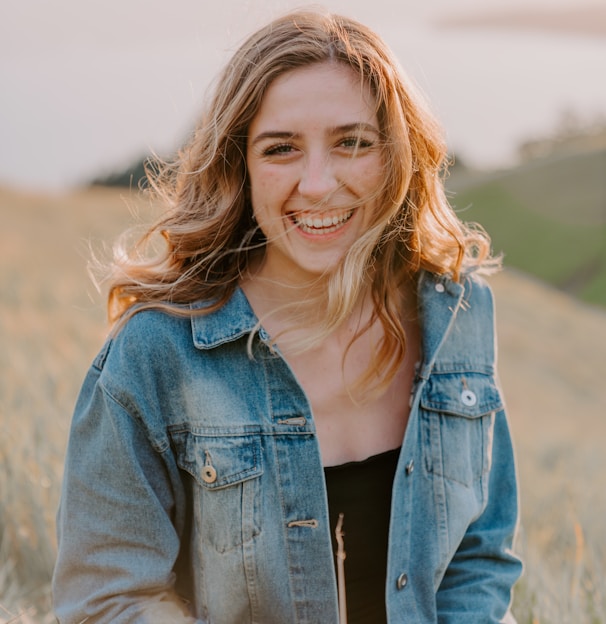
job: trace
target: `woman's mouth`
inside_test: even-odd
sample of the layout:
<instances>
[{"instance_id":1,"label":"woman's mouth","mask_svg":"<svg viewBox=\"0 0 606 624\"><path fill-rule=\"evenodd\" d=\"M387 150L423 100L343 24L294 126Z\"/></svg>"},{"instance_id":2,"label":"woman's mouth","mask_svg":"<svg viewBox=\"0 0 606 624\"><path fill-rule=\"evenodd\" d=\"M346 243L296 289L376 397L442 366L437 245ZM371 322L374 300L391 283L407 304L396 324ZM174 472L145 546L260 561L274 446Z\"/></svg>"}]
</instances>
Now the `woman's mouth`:
<instances>
[{"instance_id":1,"label":"woman's mouth","mask_svg":"<svg viewBox=\"0 0 606 624\"><path fill-rule=\"evenodd\" d=\"M292 213L288 216L294 224L305 233L317 235L323 235L331 233L337 230L347 223L354 213L354 209L330 215L326 215L298 214Z\"/></svg>"}]
</instances>

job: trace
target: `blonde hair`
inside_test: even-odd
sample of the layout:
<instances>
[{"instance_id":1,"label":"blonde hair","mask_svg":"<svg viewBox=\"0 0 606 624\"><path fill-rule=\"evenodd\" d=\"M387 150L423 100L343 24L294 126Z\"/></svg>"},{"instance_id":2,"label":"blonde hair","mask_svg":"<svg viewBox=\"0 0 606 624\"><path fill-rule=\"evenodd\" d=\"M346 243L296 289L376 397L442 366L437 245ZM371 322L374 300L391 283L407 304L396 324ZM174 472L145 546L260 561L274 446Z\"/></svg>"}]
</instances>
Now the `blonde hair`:
<instances>
[{"instance_id":1,"label":"blonde hair","mask_svg":"<svg viewBox=\"0 0 606 624\"><path fill-rule=\"evenodd\" d=\"M317 341L343 322L351 313L362 292L369 287L375 307L373 321L380 320L385 336L360 384L367 387L380 376L379 386L387 385L404 357L406 339L400 316L402 289L423 269L459 280L469 270L489 270L497 264L490 256L490 241L481 229L464 225L457 217L446 199L443 183L447 152L441 129L420 93L403 73L389 49L373 31L352 19L328 13L298 11L273 21L246 40L219 76L215 91L190 141L173 162L149 174L151 185L168 208L165 214L149 231L133 251L118 250L112 266L108 302L109 318L120 325L140 309L161 308L179 314L191 314L186 304L199 299L213 302L200 313L215 311L228 300L255 253L266 243L254 223L247 192L246 145L248 129L270 84L283 73L321 62L341 63L351 68L374 94L386 173L370 228L347 253L337 269L326 280L323 308L326 312L315 333ZM164 239L163 249L151 258L140 252L158 232ZM368 323L356 336L370 328Z\"/></svg>"}]
</instances>

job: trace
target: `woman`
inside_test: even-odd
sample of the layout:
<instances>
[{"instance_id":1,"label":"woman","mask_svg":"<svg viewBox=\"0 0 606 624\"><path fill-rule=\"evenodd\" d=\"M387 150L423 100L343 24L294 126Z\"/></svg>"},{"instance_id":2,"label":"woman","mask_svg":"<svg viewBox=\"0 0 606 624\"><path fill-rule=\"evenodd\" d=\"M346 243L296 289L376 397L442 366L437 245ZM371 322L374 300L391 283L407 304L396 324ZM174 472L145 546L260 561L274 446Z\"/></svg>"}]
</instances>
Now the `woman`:
<instances>
[{"instance_id":1,"label":"woman","mask_svg":"<svg viewBox=\"0 0 606 624\"><path fill-rule=\"evenodd\" d=\"M340 16L298 11L268 25L244 43L220 77L214 97L187 148L152 182L168 206L166 215L148 233L162 235L164 248L155 256L117 250L110 286L109 307L115 329L87 375L74 415L58 522L59 554L54 579L55 607L60 622L336 623L340 622L481 623L507 621L512 587L522 567L510 550L517 517L515 469L507 423L495 378L492 297L478 275L495 268L486 235L461 224L445 199L441 175L446 152L438 126L382 41L366 27Z\"/></svg>"}]
</instances>

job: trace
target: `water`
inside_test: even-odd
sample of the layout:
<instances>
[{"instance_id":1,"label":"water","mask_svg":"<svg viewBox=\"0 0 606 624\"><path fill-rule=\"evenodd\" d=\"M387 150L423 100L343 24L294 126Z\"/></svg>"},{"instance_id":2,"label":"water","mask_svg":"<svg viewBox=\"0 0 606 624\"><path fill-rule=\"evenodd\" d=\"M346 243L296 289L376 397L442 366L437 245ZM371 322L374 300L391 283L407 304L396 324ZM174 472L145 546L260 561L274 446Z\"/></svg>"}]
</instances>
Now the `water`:
<instances>
[{"instance_id":1,"label":"water","mask_svg":"<svg viewBox=\"0 0 606 624\"><path fill-rule=\"evenodd\" d=\"M0 7L0 183L40 190L60 190L122 167L153 150L162 154L172 150L190 129L211 79L245 35L274 15L302 3L296 1L174 0L170 3L148 0L90 0L85 3L75 0L9 0ZM357 17L378 31L394 49L402 64L428 94L435 110L445 127L451 148L470 164L486 168L506 166L514 160L517 147L526 138L551 134L569 110L584 123L606 118L606 82L601 78L606 59L606 38L511 30L445 29L436 25L436 20L453 14L448 0L427 0L423 3L398 0L328 0L326 7ZM456 15L516 6L512 0L458 0ZM577 6L573 0L528 0L519 6L544 7Z\"/></svg>"}]
</instances>

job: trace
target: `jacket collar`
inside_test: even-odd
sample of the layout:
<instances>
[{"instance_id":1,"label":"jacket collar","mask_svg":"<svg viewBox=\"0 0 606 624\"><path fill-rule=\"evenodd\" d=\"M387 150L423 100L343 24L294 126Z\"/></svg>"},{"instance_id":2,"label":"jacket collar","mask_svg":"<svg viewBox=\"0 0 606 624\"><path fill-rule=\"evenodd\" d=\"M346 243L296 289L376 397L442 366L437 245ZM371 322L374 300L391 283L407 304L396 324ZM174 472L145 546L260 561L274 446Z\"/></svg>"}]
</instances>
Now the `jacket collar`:
<instances>
[{"instance_id":1,"label":"jacket collar","mask_svg":"<svg viewBox=\"0 0 606 624\"><path fill-rule=\"evenodd\" d=\"M419 373L421 377L428 376L441 346L463 301L464 287L445 276L438 276L422 270L418 284L418 301L422 330L424 362ZM205 315L194 314L191 319L193 342L198 349L211 349L222 344L234 341L248 334L258 327L258 320L241 288L237 286L231 297L220 309ZM198 302L191 305L193 311L209 306L204 302ZM261 327L259 336L264 340L269 339L266 333Z\"/></svg>"},{"instance_id":2,"label":"jacket collar","mask_svg":"<svg viewBox=\"0 0 606 624\"><path fill-rule=\"evenodd\" d=\"M447 276L440 276L422 270L418 284L418 299L419 315L422 333L422 348L423 358L418 375L422 378L428 378L441 347L449 333L458 312L462 306L465 289L463 285L452 280Z\"/></svg>"},{"instance_id":3,"label":"jacket collar","mask_svg":"<svg viewBox=\"0 0 606 624\"><path fill-rule=\"evenodd\" d=\"M195 346L200 349L210 349L225 343L234 341L254 330L258 324L258 320L241 288L238 285L229 300L219 309L209 314L193 314L191 320L193 341ZM191 305L193 311L199 310L209 306L207 302L198 302Z\"/></svg>"}]
</instances>

